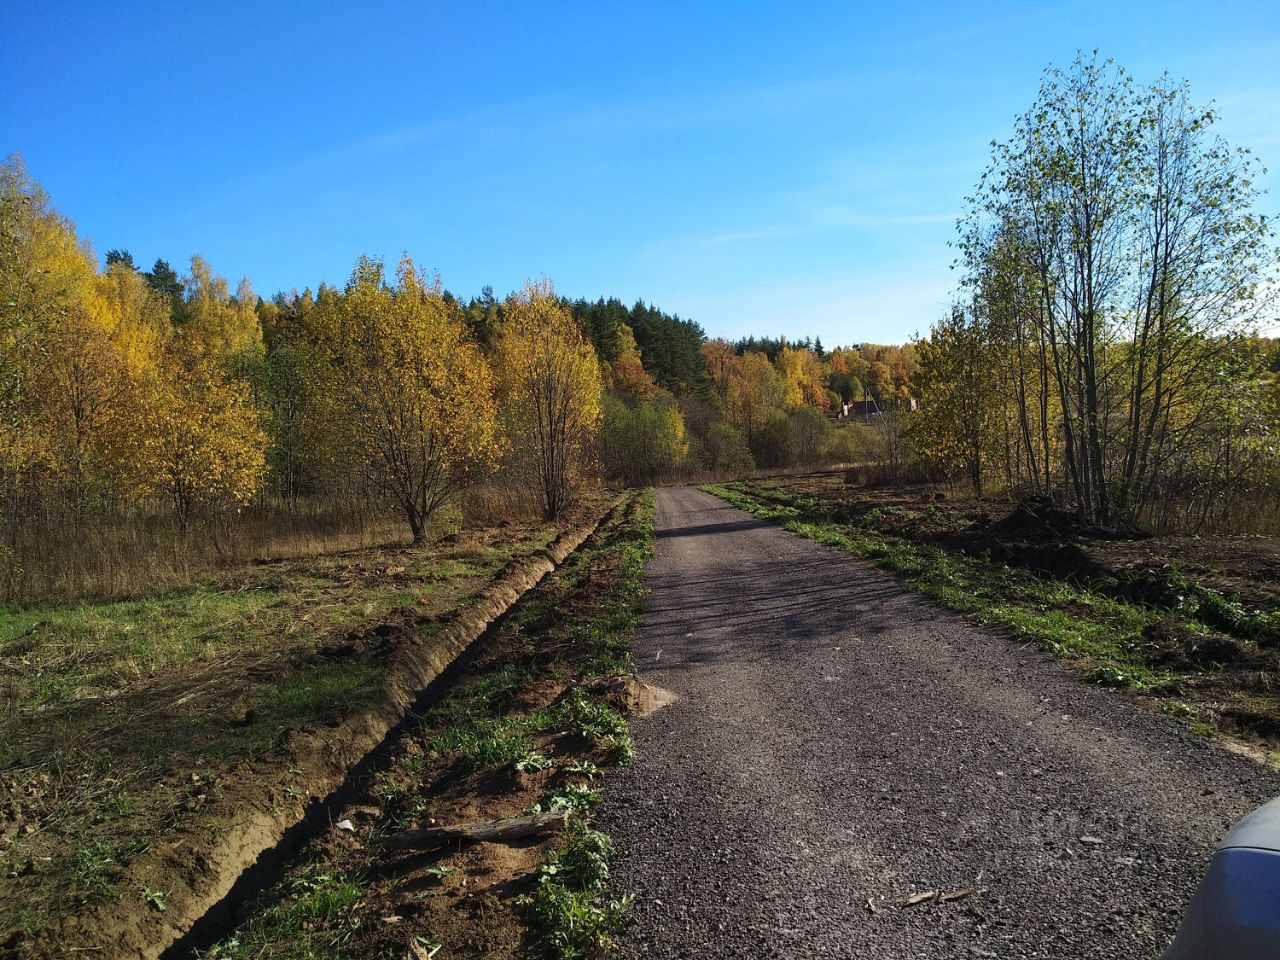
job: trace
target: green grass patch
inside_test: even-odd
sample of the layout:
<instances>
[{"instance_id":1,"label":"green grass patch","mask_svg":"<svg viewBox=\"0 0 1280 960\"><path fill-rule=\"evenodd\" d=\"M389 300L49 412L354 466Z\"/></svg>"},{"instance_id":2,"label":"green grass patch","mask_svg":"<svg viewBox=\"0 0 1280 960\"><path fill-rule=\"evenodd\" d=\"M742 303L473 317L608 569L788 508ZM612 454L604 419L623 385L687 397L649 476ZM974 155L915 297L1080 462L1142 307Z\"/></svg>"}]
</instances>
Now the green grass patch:
<instances>
[{"instance_id":1,"label":"green grass patch","mask_svg":"<svg viewBox=\"0 0 1280 960\"><path fill-rule=\"evenodd\" d=\"M120 689L160 669L212 659L224 653L247 653L287 643L306 649L341 628L378 620L399 606L430 604L434 595L452 582L486 578L507 561L510 551L504 549L482 558L464 560L407 554L393 576L371 576L365 571L354 573L342 565L317 561L313 570L300 563L273 568L251 568L231 582L216 582L145 598L0 608L0 676L12 669L23 704L36 706Z\"/></svg>"},{"instance_id":2,"label":"green grass patch","mask_svg":"<svg viewBox=\"0 0 1280 960\"><path fill-rule=\"evenodd\" d=\"M442 710L443 717L463 717L444 728L427 742L427 749L445 754L456 752L465 770L493 768L528 761L533 752L529 737L531 733L569 732L602 746L617 747L627 735L628 725L625 717L608 704L576 688L551 705L527 714L508 714L496 705L490 687L485 683L475 698L463 698ZM433 726L441 717L432 712L426 719ZM488 716L482 712L487 708L492 711Z\"/></svg>"},{"instance_id":3,"label":"green grass patch","mask_svg":"<svg viewBox=\"0 0 1280 960\"><path fill-rule=\"evenodd\" d=\"M527 917L540 945L548 955L559 960L576 960L608 952L612 948L614 935L621 929L629 899L612 897L608 890L609 862L614 848L610 839L575 817L572 821L564 849L549 849L545 860L535 874L535 891L525 898Z\"/></svg>"},{"instance_id":4,"label":"green grass patch","mask_svg":"<svg viewBox=\"0 0 1280 960\"><path fill-rule=\"evenodd\" d=\"M536 804L529 809L528 813L543 813L567 811L572 812L582 812L601 802L603 797L599 790L589 785L570 783L551 791Z\"/></svg>"},{"instance_id":5,"label":"green grass patch","mask_svg":"<svg viewBox=\"0 0 1280 960\"><path fill-rule=\"evenodd\" d=\"M289 882L274 901L267 902L248 924L204 954L206 960L305 960L348 956L345 947L358 932L365 921L357 910L365 895L364 878L358 874L313 874L299 877Z\"/></svg>"},{"instance_id":6,"label":"green grass patch","mask_svg":"<svg viewBox=\"0 0 1280 960\"><path fill-rule=\"evenodd\" d=\"M1177 568L1158 571L1143 571L1121 577L1108 578L1096 587L1112 596L1170 612L1185 620L1191 620L1235 637L1270 647L1280 646L1280 611L1265 611L1249 607L1239 599L1190 580Z\"/></svg>"},{"instance_id":7,"label":"green grass patch","mask_svg":"<svg viewBox=\"0 0 1280 960\"><path fill-rule=\"evenodd\" d=\"M1169 676L1146 663L1141 650L1142 631L1162 615L1157 610L1067 582L925 544L912 543L876 530L884 512L868 511L854 523L832 522L825 507L817 498L771 493L766 497L742 484L708 485L701 488L758 517L772 521L792 532L857 555L892 573L946 607L968 615L978 623L996 626L1053 654L1084 664L1091 680L1101 685L1147 689L1169 680Z\"/></svg>"},{"instance_id":8,"label":"green grass patch","mask_svg":"<svg viewBox=\"0 0 1280 960\"><path fill-rule=\"evenodd\" d=\"M274 745L285 731L306 727L328 720L340 713L357 708L373 694L383 671L379 665L360 661L342 661L311 666L285 676L259 691L255 701L257 717L240 736L210 743L205 753L215 759L226 760L267 749Z\"/></svg>"},{"instance_id":9,"label":"green grass patch","mask_svg":"<svg viewBox=\"0 0 1280 960\"><path fill-rule=\"evenodd\" d=\"M110 872L116 863L114 851L110 844L104 841L98 841L76 851L72 858L74 878L79 889L89 894L116 895L118 889Z\"/></svg>"},{"instance_id":10,"label":"green grass patch","mask_svg":"<svg viewBox=\"0 0 1280 960\"><path fill-rule=\"evenodd\" d=\"M197 815L216 796L218 772L246 758L268 754L290 730L316 727L362 706L378 689L384 664L378 656L316 656L330 642L373 627L405 607L428 643L439 617L466 604L510 561L547 546L556 528L540 523L477 531L416 547L394 545L237 567L185 587L137 596L0 605L0 686L9 695L0 716L0 764L12 772L0 796L18 831L0 855L0 943L98 900L139 896L138 890L120 890L116 878L179 822ZM163 897L149 904L160 911Z\"/></svg>"},{"instance_id":11,"label":"green grass patch","mask_svg":"<svg viewBox=\"0 0 1280 960\"><path fill-rule=\"evenodd\" d=\"M507 709L516 692L542 675L555 676L558 672L554 662L539 671L524 663L509 664L475 677L425 715L424 724L434 731L426 749L445 754L456 752L464 769L475 770L530 762L532 733L568 732L612 750L617 760L629 760L633 752L626 718L602 700L577 686L551 705L527 714L513 714ZM566 649L564 660L576 663L577 681L600 676L635 675L630 649L631 638L641 623L639 605L645 568L652 551L654 501L652 491L644 491L632 515L611 532L604 547L581 549L558 574L559 591L539 591L522 604L515 616L515 628L537 632L570 591L586 586L588 574L597 565L616 564L616 573L600 603L578 611L567 621L556 625L558 643Z\"/></svg>"}]
</instances>

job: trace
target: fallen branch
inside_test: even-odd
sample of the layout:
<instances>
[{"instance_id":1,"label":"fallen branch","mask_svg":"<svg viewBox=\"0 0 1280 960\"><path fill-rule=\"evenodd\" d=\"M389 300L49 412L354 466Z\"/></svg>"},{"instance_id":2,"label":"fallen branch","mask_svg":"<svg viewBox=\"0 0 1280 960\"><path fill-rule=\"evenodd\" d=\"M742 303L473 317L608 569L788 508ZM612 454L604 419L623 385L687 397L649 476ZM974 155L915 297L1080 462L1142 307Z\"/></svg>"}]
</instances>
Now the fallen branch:
<instances>
[{"instance_id":1,"label":"fallen branch","mask_svg":"<svg viewBox=\"0 0 1280 960\"><path fill-rule=\"evenodd\" d=\"M440 826L392 834L383 839L382 845L395 849L419 849L432 847L453 840L506 843L527 837L565 829L570 815L566 810L463 825Z\"/></svg>"}]
</instances>

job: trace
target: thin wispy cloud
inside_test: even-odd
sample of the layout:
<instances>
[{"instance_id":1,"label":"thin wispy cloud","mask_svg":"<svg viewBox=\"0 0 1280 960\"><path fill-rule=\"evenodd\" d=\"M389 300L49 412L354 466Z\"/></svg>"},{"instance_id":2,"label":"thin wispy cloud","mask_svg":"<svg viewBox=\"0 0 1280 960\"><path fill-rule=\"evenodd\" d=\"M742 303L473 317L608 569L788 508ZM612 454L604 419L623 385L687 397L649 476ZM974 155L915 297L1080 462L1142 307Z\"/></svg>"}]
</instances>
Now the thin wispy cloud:
<instances>
[{"instance_id":1,"label":"thin wispy cloud","mask_svg":"<svg viewBox=\"0 0 1280 960\"><path fill-rule=\"evenodd\" d=\"M881 229L931 224L954 223L958 215L953 212L899 213L871 213L849 207L833 206L818 210L815 217L815 226L846 227L856 229Z\"/></svg>"},{"instance_id":2,"label":"thin wispy cloud","mask_svg":"<svg viewBox=\"0 0 1280 960\"><path fill-rule=\"evenodd\" d=\"M651 245L647 252L684 257L702 251L713 251L719 248L756 244L765 244L826 234L851 233L869 233L954 223L957 215L953 213L868 213L846 208L830 208L802 221L671 237Z\"/></svg>"},{"instance_id":3,"label":"thin wispy cloud","mask_svg":"<svg viewBox=\"0 0 1280 960\"><path fill-rule=\"evenodd\" d=\"M455 122L435 122L407 127L356 140L347 145L344 152L351 153L373 153L389 151L446 138L456 133L462 124Z\"/></svg>"},{"instance_id":4,"label":"thin wispy cloud","mask_svg":"<svg viewBox=\"0 0 1280 960\"><path fill-rule=\"evenodd\" d=\"M1219 117L1218 130L1234 142L1254 148L1265 148L1280 144L1280 90L1254 90L1234 92L1219 98L1214 105Z\"/></svg>"},{"instance_id":5,"label":"thin wispy cloud","mask_svg":"<svg viewBox=\"0 0 1280 960\"><path fill-rule=\"evenodd\" d=\"M654 133L713 128L744 122L756 124L774 117L792 115L799 110L814 110L848 98L856 88L850 79L838 75L802 81L748 85L705 94L635 100L570 114L552 120L549 126L560 132Z\"/></svg>"},{"instance_id":6,"label":"thin wispy cloud","mask_svg":"<svg viewBox=\"0 0 1280 960\"><path fill-rule=\"evenodd\" d=\"M805 228L776 226L737 230L680 238L674 241L677 245L681 244L699 247L709 248L773 240L797 236L809 231Z\"/></svg>"},{"instance_id":7,"label":"thin wispy cloud","mask_svg":"<svg viewBox=\"0 0 1280 960\"><path fill-rule=\"evenodd\" d=\"M705 93L628 100L583 110L556 110L542 99L522 99L491 107L483 111L458 114L450 118L406 126L351 140L337 151L328 151L325 155L389 152L465 134L476 129L501 130L505 140L601 133L638 136L701 129L711 129L744 122L757 123L802 111L822 109L849 97L858 88L848 77L832 76L801 81L746 85Z\"/></svg>"}]
</instances>

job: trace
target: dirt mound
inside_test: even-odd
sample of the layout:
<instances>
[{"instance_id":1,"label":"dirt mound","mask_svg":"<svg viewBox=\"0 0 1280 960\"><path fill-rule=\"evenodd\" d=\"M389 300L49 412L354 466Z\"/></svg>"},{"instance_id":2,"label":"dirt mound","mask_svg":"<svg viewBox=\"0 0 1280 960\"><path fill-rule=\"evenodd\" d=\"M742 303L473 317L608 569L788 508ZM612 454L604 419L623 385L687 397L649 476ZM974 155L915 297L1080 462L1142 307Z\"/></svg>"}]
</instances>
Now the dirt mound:
<instances>
[{"instance_id":1,"label":"dirt mound","mask_svg":"<svg viewBox=\"0 0 1280 960\"><path fill-rule=\"evenodd\" d=\"M989 533L1001 538L1033 541L1050 539L1058 541L1077 540L1125 540L1146 539L1148 535L1138 530L1120 526L1088 525L1080 523L1076 514L1059 506L1049 497L1026 497L1015 504L1008 514L994 521L975 525Z\"/></svg>"},{"instance_id":2,"label":"dirt mound","mask_svg":"<svg viewBox=\"0 0 1280 960\"><path fill-rule=\"evenodd\" d=\"M676 694L664 688L648 684L635 677L625 677L611 683L607 690L606 700L619 711L630 716L644 716L654 712L668 705L677 699Z\"/></svg>"},{"instance_id":3,"label":"dirt mound","mask_svg":"<svg viewBox=\"0 0 1280 960\"><path fill-rule=\"evenodd\" d=\"M1008 514L987 524L976 524L991 534L1020 539L1042 539L1049 537L1061 540L1075 536L1079 526L1073 514L1058 507L1048 497L1029 497L1015 504Z\"/></svg>"},{"instance_id":4,"label":"dirt mound","mask_svg":"<svg viewBox=\"0 0 1280 960\"><path fill-rule=\"evenodd\" d=\"M564 693L568 686L566 681L549 678L531 682L521 689L512 697L508 708L515 712L530 713L548 706L554 702Z\"/></svg>"},{"instance_id":5,"label":"dirt mound","mask_svg":"<svg viewBox=\"0 0 1280 960\"><path fill-rule=\"evenodd\" d=\"M1206 634L1193 631L1172 619L1162 619L1150 623L1143 631L1143 641L1147 658L1154 664L1174 670L1201 670L1212 667L1241 664L1249 659L1250 653L1240 641L1220 633Z\"/></svg>"},{"instance_id":6,"label":"dirt mound","mask_svg":"<svg viewBox=\"0 0 1280 960\"><path fill-rule=\"evenodd\" d=\"M1248 736L1260 737L1272 741L1280 738L1280 716L1274 711L1258 707L1236 706L1222 710L1219 715L1222 727L1229 731Z\"/></svg>"}]
</instances>

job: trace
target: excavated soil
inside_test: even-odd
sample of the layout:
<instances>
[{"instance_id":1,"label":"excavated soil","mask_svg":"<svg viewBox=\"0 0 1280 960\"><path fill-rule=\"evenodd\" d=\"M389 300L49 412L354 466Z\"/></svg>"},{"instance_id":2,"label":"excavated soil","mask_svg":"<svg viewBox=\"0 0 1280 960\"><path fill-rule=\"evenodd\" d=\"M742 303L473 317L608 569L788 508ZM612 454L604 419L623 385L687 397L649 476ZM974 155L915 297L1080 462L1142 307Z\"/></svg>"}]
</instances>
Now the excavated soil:
<instances>
[{"instance_id":1,"label":"excavated soil","mask_svg":"<svg viewBox=\"0 0 1280 960\"><path fill-rule=\"evenodd\" d=\"M843 471L820 471L759 481L759 486L819 498L838 520L855 518L873 509L899 509L913 513L932 510L939 522L918 524L911 534L920 540L1037 569L1058 576L1084 578L1159 573L1175 569L1195 581L1263 609L1280 610L1280 537L1255 535L1176 535L1148 536L1140 532L1081 525L1071 513L1042 500L1015 501L997 497L980 499L948 494L929 484L873 487L846 484Z\"/></svg>"},{"instance_id":2,"label":"excavated soil","mask_svg":"<svg viewBox=\"0 0 1280 960\"><path fill-rule=\"evenodd\" d=\"M387 833L429 826L483 822L521 814L565 785L599 786L600 780L581 772L584 764L607 770L616 762L612 750L565 728L529 734L530 747L554 765L521 773L509 762L496 768L470 769L456 751L439 752L434 745L462 701L467 711L477 709L470 693L514 671L523 678L517 687L501 695L501 716L524 717L578 694L636 717L670 701L670 695L628 676L598 677L582 673L599 651L580 639L585 626L617 600L618 557L608 551L614 531L634 518L635 500L629 510L618 509L576 557L538 586L515 611L481 641L439 707L397 734L383 761L350 798L333 809L331 822L297 854L278 886L244 908L234 934L270 952L287 948L269 931L256 940L254 930L276 905L289 903L291 881L316 876L360 876L361 896L342 949L327 948L326 956L417 958L428 954L423 944L440 944L439 958L521 958L539 952L526 922L521 898L534 890L532 876L556 836L538 836L510 843L448 843L428 850L394 850L382 845Z\"/></svg>"},{"instance_id":3,"label":"excavated soil","mask_svg":"<svg viewBox=\"0 0 1280 960\"><path fill-rule=\"evenodd\" d=\"M420 623L408 613L314 656L385 664L376 694L328 727L292 731L271 754L246 762L206 784L195 774L190 789L195 817L188 817L155 839L148 850L117 875L115 884L128 895L95 903L77 915L60 918L33 936L18 934L0 946L0 952L23 959L86 954L100 957L147 958L181 954L187 943L205 938L204 926L217 928L235 901L258 885L318 822L327 821L333 797L352 773L359 771L422 696L437 695L450 667L485 629L577 548L594 531L607 505L557 537L546 549L509 563L477 600L434 626L430 641L419 639ZM136 895L140 890L163 891L163 911ZM235 713L235 698L229 697L230 711Z\"/></svg>"}]
</instances>

